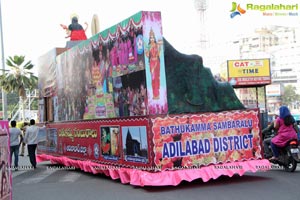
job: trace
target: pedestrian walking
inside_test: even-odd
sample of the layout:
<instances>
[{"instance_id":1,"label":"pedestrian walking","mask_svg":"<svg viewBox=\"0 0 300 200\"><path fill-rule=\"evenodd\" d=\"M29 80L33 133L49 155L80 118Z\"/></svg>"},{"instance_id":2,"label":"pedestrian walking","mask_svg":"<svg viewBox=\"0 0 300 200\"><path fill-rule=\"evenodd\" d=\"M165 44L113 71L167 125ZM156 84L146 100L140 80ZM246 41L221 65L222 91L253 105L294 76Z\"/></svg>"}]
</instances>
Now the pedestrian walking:
<instances>
[{"instance_id":1,"label":"pedestrian walking","mask_svg":"<svg viewBox=\"0 0 300 200\"><path fill-rule=\"evenodd\" d=\"M37 146L38 140L38 134L40 129L44 129L45 128L45 124L43 127L39 127L35 125L35 121L36 120L32 119L30 121L30 127L29 125L26 129L25 137L24 140L27 145L28 152L31 165L34 167L32 168L36 168L36 154L35 154Z\"/></svg>"},{"instance_id":2,"label":"pedestrian walking","mask_svg":"<svg viewBox=\"0 0 300 200\"><path fill-rule=\"evenodd\" d=\"M23 140L22 133L20 129L18 128L16 128L16 124L17 124L15 120L12 120L10 124L12 126L9 128L10 140L10 164L12 167L12 157L14 154L14 168L17 172L18 169L19 153L19 146L20 144Z\"/></svg>"}]
</instances>

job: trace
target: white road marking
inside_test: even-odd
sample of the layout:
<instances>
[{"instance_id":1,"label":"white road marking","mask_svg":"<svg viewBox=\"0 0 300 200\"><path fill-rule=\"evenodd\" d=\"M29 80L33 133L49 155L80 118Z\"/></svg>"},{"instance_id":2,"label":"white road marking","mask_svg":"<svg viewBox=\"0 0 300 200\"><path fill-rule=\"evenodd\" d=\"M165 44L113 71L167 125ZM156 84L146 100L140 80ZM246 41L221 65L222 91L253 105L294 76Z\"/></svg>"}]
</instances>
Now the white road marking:
<instances>
[{"instance_id":1,"label":"white road marking","mask_svg":"<svg viewBox=\"0 0 300 200\"><path fill-rule=\"evenodd\" d=\"M13 171L12 174L12 178L14 178L24 173L28 172L28 170L21 170L23 171L20 170L18 171Z\"/></svg>"},{"instance_id":2,"label":"white road marking","mask_svg":"<svg viewBox=\"0 0 300 200\"><path fill-rule=\"evenodd\" d=\"M37 173L32 176L33 177L27 178L21 182L17 183L17 185L24 184L31 184L38 183L49 176L56 172L58 170L44 170L42 171Z\"/></svg>"},{"instance_id":3,"label":"white road marking","mask_svg":"<svg viewBox=\"0 0 300 200\"><path fill-rule=\"evenodd\" d=\"M59 182L74 182L80 178L81 174L77 172L67 172L66 175L64 175L60 180L59 178Z\"/></svg>"}]
</instances>

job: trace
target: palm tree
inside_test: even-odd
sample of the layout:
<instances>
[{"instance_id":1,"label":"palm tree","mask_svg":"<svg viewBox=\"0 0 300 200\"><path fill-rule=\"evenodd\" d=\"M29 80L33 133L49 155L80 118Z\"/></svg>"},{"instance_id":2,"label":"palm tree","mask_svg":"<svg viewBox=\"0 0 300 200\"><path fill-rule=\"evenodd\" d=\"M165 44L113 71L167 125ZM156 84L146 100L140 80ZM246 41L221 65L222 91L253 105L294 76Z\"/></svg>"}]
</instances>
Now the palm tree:
<instances>
[{"instance_id":1,"label":"palm tree","mask_svg":"<svg viewBox=\"0 0 300 200\"><path fill-rule=\"evenodd\" d=\"M35 66L30 62L32 61L28 61L24 66L23 64L25 60L25 56L19 56L15 55L14 57L9 56L9 57L10 58L6 59L6 64L10 69L11 70L7 70L1 75L0 76L0 85L3 89L5 91L8 93L14 92L18 93L19 98L22 105L22 117L24 121L25 119L25 101L27 97L26 96L26 89L30 91L31 91L37 88L38 77L37 77L31 72L29 71Z\"/></svg>"}]
</instances>

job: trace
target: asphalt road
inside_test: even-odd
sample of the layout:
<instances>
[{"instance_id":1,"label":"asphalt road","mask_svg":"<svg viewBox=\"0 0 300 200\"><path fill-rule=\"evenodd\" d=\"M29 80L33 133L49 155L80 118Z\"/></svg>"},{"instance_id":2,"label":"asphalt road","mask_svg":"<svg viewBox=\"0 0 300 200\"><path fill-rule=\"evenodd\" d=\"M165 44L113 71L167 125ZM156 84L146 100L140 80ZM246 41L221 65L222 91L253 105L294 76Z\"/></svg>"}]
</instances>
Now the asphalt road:
<instances>
[{"instance_id":1,"label":"asphalt road","mask_svg":"<svg viewBox=\"0 0 300 200\"><path fill-rule=\"evenodd\" d=\"M207 182L200 180L196 180L192 182L183 182L177 186L151 187L138 187L127 184L123 184L118 180L113 180L103 175L95 175L71 168L63 168L62 166L50 164L49 162L38 163L38 168L34 170L26 168L12 172L13 180L13 200L58 200L62 199L67 200L94 200L98 199L121 200L133 200L137 199L150 200L167 200L180 199L187 200L191 199L228 200L246 200L250 199L279 200L296 200L300 199L299 181L300 167L293 173L286 172L281 169L273 169L267 172L248 173L243 176L223 177ZM20 166L29 166L29 157L20 157Z\"/></svg>"}]
</instances>

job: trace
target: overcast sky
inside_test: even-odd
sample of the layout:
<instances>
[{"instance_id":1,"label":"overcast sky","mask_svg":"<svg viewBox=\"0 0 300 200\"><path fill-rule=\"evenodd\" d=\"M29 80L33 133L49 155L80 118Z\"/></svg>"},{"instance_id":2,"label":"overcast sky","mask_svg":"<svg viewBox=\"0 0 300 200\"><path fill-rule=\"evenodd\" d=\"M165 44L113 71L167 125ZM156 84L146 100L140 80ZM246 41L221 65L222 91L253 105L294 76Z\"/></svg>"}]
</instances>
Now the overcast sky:
<instances>
[{"instance_id":1,"label":"overcast sky","mask_svg":"<svg viewBox=\"0 0 300 200\"><path fill-rule=\"evenodd\" d=\"M97 14L100 21L100 30L104 30L130 16L142 10L149 11L161 11L162 15L163 33L164 37L176 48L180 51L199 54L196 50L185 48L190 44L199 39L201 30L199 24L200 18L194 6L194 0L104 0L70 0L66 1L58 0L0 0L1 3L5 58L14 55L25 55L26 60L31 60L36 66L38 57L44 54L55 47L65 47L67 39L65 39L65 32L58 24L70 25L70 15L76 13L79 17L79 21L82 25L87 21L90 25L93 14ZM300 12L298 9L298 17L263 17L260 12L249 11L245 14L231 19L230 14L232 0L207 0L208 7L206 23L207 25L206 32L214 45L228 41L232 39L241 33L251 32L256 27L263 25L281 25L300 26ZM270 4L271 3L296 3L299 1L293 0L286 1L272 0L249 0L247 1L241 0L236 2L241 4L242 8L248 3ZM87 31L87 36L91 37L90 27Z\"/></svg>"}]
</instances>

